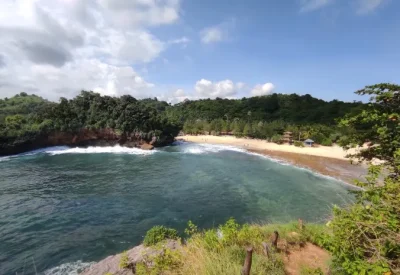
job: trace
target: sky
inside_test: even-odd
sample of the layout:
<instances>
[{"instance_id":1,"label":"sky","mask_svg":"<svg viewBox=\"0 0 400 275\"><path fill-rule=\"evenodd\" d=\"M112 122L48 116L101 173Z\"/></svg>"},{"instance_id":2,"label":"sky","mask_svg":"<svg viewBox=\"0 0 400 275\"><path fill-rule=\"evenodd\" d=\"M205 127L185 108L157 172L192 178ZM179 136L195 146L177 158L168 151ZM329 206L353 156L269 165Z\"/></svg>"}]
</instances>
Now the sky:
<instances>
[{"instance_id":1,"label":"sky","mask_svg":"<svg viewBox=\"0 0 400 275\"><path fill-rule=\"evenodd\" d=\"M48 99L56 101L61 97L72 98L84 90L91 90L104 95L119 96L129 94L137 98L155 97L173 103L187 99L212 98L237 98L267 95L271 93L290 93L307 94L327 100L337 99L347 101L360 100L353 92L365 86L383 82L400 83L400 0L0 0L0 98L9 97L21 92L34 93Z\"/></svg>"}]
</instances>

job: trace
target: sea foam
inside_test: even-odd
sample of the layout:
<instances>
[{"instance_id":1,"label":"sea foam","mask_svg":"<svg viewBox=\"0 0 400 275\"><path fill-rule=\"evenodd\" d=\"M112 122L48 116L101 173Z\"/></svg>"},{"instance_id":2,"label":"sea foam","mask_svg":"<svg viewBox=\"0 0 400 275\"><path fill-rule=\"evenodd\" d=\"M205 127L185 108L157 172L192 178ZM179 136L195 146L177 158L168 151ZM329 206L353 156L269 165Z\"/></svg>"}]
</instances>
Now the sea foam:
<instances>
[{"instance_id":1,"label":"sea foam","mask_svg":"<svg viewBox=\"0 0 400 275\"><path fill-rule=\"evenodd\" d=\"M217 153L223 151L234 151L244 153L248 152L244 149L242 149L237 147L225 145L218 145L201 143L195 144L191 144L182 148L182 152L185 153L194 154L198 154Z\"/></svg>"},{"instance_id":2,"label":"sea foam","mask_svg":"<svg viewBox=\"0 0 400 275\"><path fill-rule=\"evenodd\" d=\"M59 266L50 269L45 271L43 275L77 275L83 271L91 266L95 262L88 262L76 261L78 262L66 263L62 264Z\"/></svg>"},{"instance_id":3,"label":"sea foam","mask_svg":"<svg viewBox=\"0 0 400 275\"><path fill-rule=\"evenodd\" d=\"M51 155L70 154L87 154L104 153L123 154L144 155L148 155L152 154L156 152L155 150L144 150L137 148L132 148L124 147L117 145L116 146L98 147L94 147L80 148L78 147L74 148L70 148L62 150L47 150L44 152Z\"/></svg>"}]
</instances>

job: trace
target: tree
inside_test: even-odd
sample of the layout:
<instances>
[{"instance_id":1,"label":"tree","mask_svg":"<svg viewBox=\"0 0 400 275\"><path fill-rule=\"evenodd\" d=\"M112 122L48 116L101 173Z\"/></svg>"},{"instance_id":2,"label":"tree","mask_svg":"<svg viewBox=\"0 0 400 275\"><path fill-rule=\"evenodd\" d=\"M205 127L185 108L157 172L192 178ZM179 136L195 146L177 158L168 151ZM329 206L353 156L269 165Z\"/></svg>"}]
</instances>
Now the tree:
<instances>
[{"instance_id":1,"label":"tree","mask_svg":"<svg viewBox=\"0 0 400 275\"><path fill-rule=\"evenodd\" d=\"M377 158L385 161L389 164L393 163L400 146L400 86L391 84L380 84L371 86L355 92L360 95L372 95L370 103L365 110L354 116L350 116L341 121L341 126L353 128L357 130L348 136L348 140L343 145L347 148L353 147L357 145L361 146L368 142L368 148L353 156L366 160L370 160ZM397 175L399 172L398 168L393 167Z\"/></svg>"},{"instance_id":2,"label":"tree","mask_svg":"<svg viewBox=\"0 0 400 275\"><path fill-rule=\"evenodd\" d=\"M400 274L400 145L400 125L399 121L400 113L400 99L399 94L400 86L391 84L380 84L369 86L355 93L362 95L372 95L369 106L357 114L348 116L341 121L342 126L358 129L342 140L342 145L347 148L368 143L368 147L357 154L352 156L364 160L370 160L377 158L386 161L379 165L371 165L366 180L356 182L364 189L356 192L356 201L351 207L344 209L335 208L332 224L333 233L332 248L335 266L343 273L348 274L391 274ZM384 181L379 180L381 172L384 168Z\"/></svg>"},{"instance_id":3,"label":"tree","mask_svg":"<svg viewBox=\"0 0 400 275\"><path fill-rule=\"evenodd\" d=\"M246 123L243 130L243 135L246 136L252 136L252 128L250 123Z\"/></svg>"}]
</instances>

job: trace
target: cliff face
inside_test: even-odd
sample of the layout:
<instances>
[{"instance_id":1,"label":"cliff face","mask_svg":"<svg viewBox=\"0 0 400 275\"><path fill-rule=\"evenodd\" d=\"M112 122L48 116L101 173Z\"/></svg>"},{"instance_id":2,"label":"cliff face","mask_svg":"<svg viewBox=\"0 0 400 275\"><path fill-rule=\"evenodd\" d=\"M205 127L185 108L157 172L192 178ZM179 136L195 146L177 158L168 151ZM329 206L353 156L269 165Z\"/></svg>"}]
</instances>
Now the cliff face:
<instances>
[{"instance_id":1,"label":"cliff face","mask_svg":"<svg viewBox=\"0 0 400 275\"><path fill-rule=\"evenodd\" d=\"M41 135L31 138L33 139L18 140L11 144L0 144L0 155L9 155L21 153L28 151L51 146L74 146L78 147L97 146L112 146L119 145L129 147L133 147L150 150L156 147L168 145L174 141L174 137L170 136L152 137L148 137L148 135L140 133L119 133L113 129L101 129L97 130L81 129L83 130L72 132L54 132L47 135Z\"/></svg>"}]
</instances>

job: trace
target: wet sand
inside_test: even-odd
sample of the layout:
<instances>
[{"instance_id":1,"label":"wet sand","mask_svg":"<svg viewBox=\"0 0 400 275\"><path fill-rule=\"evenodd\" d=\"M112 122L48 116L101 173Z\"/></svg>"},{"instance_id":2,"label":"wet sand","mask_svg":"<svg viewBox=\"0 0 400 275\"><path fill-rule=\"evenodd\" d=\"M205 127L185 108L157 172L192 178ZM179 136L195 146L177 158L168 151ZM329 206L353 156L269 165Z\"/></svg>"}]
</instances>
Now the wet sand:
<instances>
[{"instance_id":1,"label":"wet sand","mask_svg":"<svg viewBox=\"0 0 400 275\"><path fill-rule=\"evenodd\" d=\"M367 173L367 166L364 164L351 164L349 160L343 160L339 159L316 156L287 152L278 151L264 150L249 149L248 151L260 154L265 155L272 158L284 161L296 166L306 168L319 173L323 175L330 176L350 184L354 184L354 179L362 179Z\"/></svg>"}]
</instances>

